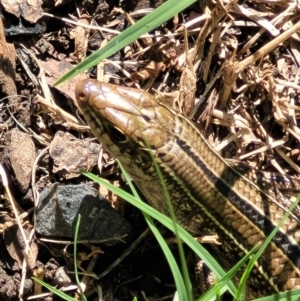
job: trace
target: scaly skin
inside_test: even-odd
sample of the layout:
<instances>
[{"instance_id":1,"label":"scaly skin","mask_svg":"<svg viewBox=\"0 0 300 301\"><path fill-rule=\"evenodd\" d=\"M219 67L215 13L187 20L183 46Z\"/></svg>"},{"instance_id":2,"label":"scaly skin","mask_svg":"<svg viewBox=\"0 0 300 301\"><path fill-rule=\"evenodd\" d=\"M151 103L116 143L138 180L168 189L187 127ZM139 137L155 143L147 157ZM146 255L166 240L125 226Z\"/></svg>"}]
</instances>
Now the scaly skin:
<instances>
[{"instance_id":1,"label":"scaly skin","mask_svg":"<svg viewBox=\"0 0 300 301\"><path fill-rule=\"evenodd\" d=\"M194 124L185 117L160 103L150 94L142 90L132 89L91 80L84 80L77 83L75 92L78 104L94 134L108 151L121 162L152 206L168 216L168 212L161 185L152 162L151 155L157 161L165 181L179 223L193 234L200 234L208 227L218 234L222 241L224 251L233 253L237 260L269 235L284 215L286 208L250 181L230 167L210 145ZM254 268L252 282L259 287L261 295L300 288L300 250L299 246L300 232L298 220L291 215L286 220Z\"/></svg>"}]
</instances>

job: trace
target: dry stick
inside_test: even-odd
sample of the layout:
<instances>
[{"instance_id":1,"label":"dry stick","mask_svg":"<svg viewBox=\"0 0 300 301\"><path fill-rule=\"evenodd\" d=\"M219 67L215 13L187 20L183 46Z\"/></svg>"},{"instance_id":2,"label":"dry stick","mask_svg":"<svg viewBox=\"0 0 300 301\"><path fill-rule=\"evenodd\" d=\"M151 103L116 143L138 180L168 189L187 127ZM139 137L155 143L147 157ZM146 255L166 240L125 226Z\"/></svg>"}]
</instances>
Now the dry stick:
<instances>
[{"instance_id":1,"label":"dry stick","mask_svg":"<svg viewBox=\"0 0 300 301\"><path fill-rule=\"evenodd\" d=\"M204 15L207 15L206 21L200 31L196 40L194 50L190 57L190 59L194 64L194 70L199 64L203 59L204 44L208 36L219 23L222 18L228 15L229 17L228 12L231 8L231 7L237 3L237 0L230 0L226 6L222 5L222 3L218 1L217 1L221 6L221 8L217 6L212 10L209 9L208 5L205 6L203 10L204 11Z\"/></svg>"},{"instance_id":2,"label":"dry stick","mask_svg":"<svg viewBox=\"0 0 300 301\"><path fill-rule=\"evenodd\" d=\"M31 256L33 256L32 251L31 253L30 247L27 240L24 230L21 223L17 209L15 205L14 200L9 188L8 183L7 177L2 165L0 163L0 173L2 180L3 185L7 194L9 200L13 210L17 223L20 229L20 231L26 247L29 251Z\"/></svg>"},{"instance_id":3,"label":"dry stick","mask_svg":"<svg viewBox=\"0 0 300 301\"><path fill-rule=\"evenodd\" d=\"M300 30L300 22L299 20L296 24L287 30L267 44L260 48L257 52L240 62L235 71L236 74L240 73L243 70L252 63L263 57L263 56L272 51L276 47L287 39L293 34L299 30Z\"/></svg>"},{"instance_id":4,"label":"dry stick","mask_svg":"<svg viewBox=\"0 0 300 301\"><path fill-rule=\"evenodd\" d=\"M223 63L224 69L224 74L223 72L224 79L224 83L223 90L221 98L223 102L224 107L228 101L232 88L232 86L236 79L239 73L243 71L247 67L251 64L258 60L276 48L280 44L289 38L289 37L300 29L300 20L296 24L284 32L262 47L256 52L252 55L240 62L235 61L231 62L229 66L228 62Z\"/></svg>"},{"instance_id":5,"label":"dry stick","mask_svg":"<svg viewBox=\"0 0 300 301\"><path fill-rule=\"evenodd\" d=\"M86 292L87 287L88 283L90 280L90 275L93 270L99 256L99 254L94 254L88 265L88 266L79 284L82 290L82 292ZM81 294L79 286L76 292L76 295L80 296Z\"/></svg>"},{"instance_id":6,"label":"dry stick","mask_svg":"<svg viewBox=\"0 0 300 301\"><path fill-rule=\"evenodd\" d=\"M12 208L19 228L25 245L25 249L23 263L22 273L22 277L23 279L22 284L24 284L25 278L26 269L28 258L28 250L30 255L33 257L33 254L30 248L29 243L27 239L19 217L19 214L15 205L13 196L12 195L9 188L7 177L2 165L0 163L0 172L2 180L2 182L6 192ZM23 289L24 285L21 285L21 288L19 294L19 298L22 299Z\"/></svg>"},{"instance_id":7,"label":"dry stick","mask_svg":"<svg viewBox=\"0 0 300 301\"><path fill-rule=\"evenodd\" d=\"M43 297L44 298L48 296L52 296L54 294L51 292L45 292L47 293L43 293L39 295L33 295L26 298L26 301L37 300L39 299L40 301ZM64 287L60 288L60 291L65 292L73 291L77 289L77 285L69 285L68 287Z\"/></svg>"},{"instance_id":8,"label":"dry stick","mask_svg":"<svg viewBox=\"0 0 300 301\"><path fill-rule=\"evenodd\" d=\"M40 70L39 79L39 83L41 88L44 95L44 97L38 94L35 98L35 100L36 100L47 106L51 113L57 114L59 116L66 122L67 122L68 126L81 132L82 131L86 131L90 128L89 127L82 124L71 114L70 114L59 107L54 101L47 82L44 70L36 56L29 52L29 56L33 59L38 66ZM24 49L28 49L26 47L21 44L21 45Z\"/></svg>"},{"instance_id":9,"label":"dry stick","mask_svg":"<svg viewBox=\"0 0 300 301\"><path fill-rule=\"evenodd\" d=\"M207 83L208 75L212 68L211 67L211 62L213 58L214 53L218 43L220 42L221 36L220 36L222 28L220 25L218 28L217 26L213 33L213 36L211 44L209 48L209 50L205 60L205 65L203 73L203 80L205 84Z\"/></svg>"},{"instance_id":10,"label":"dry stick","mask_svg":"<svg viewBox=\"0 0 300 301\"><path fill-rule=\"evenodd\" d=\"M263 28L261 28L258 33L255 34L245 45L239 52L237 56L239 57L249 49L257 40L265 31L265 29ZM292 3L287 9L275 17L274 19L270 21L270 23L275 25L290 13L291 13L291 10L295 9L296 5L296 3Z\"/></svg>"},{"instance_id":11,"label":"dry stick","mask_svg":"<svg viewBox=\"0 0 300 301\"><path fill-rule=\"evenodd\" d=\"M199 98L199 100L193 109L189 116L189 119L193 119L198 110L198 109L203 101L204 101L206 96L209 92L211 88L212 88L214 84L217 80L219 78L222 76L222 73L224 69L224 66L221 67L221 68L214 77L207 85L204 92Z\"/></svg>"},{"instance_id":12,"label":"dry stick","mask_svg":"<svg viewBox=\"0 0 300 301\"><path fill-rule=\"evenodd\" d=\"M98 26L82 24L78 23L78 21L73 21L69 19L56 16L55 15L43 12L42 15L45 16L51 17L65 22L86 28L109 33L118 35L122 32L115 30L109 28ZM159 34L144 34L139 37L144 39L147 38L164 37L167 35L163 33ZM189 33L195 33L195 34L199 32L200 28L194 28L190 30L189 29ZM179 32L172 33L169 35L174 36L178 36L182 35L182 32L178 31ZM195 22L191 22L194 20L191 21L186 23L187 28L188 27L194 25ZM198 19L199 20L195 20L199 22L206 18L204 17L206 16L202 16L196 19ZM237 26L244 26L244 22L234 24ZM253 22L252 26L256 26L255 22L254 24ZM132 12L130 15L134 15Z\"/></svg>"},{"instance_id":13,"label":"dry stick","mask_svg":"<svg viewBox=\"0 0 300 301\"><path fill-rule=\"evenodd\" d=\"M125 250L121 256L104 271L100 274L98 275L98 279L100 279L104 277L107 274L123 260L138 244L143 238L147 236L150 230L149 228L148 228Z\"/></svg>"},{"instance_id":14,"label":"dry stick","mask_svg":"<svg viewBox=\"0 0 300 301\"><path fill-rule=\"evenodd\" d=\"M42 15L45 16L46 16L61 20L67 23L73 24L77 26L80 26L91 29L100 30L106 32L112 33L117 35L121 33L120 31L114 30L108 28L97 26L82 24L78 23L77 21L73 21L69 19L65 18L61 18L56 16L55 15L43 12Z\"/></svg>"}]
</instances>

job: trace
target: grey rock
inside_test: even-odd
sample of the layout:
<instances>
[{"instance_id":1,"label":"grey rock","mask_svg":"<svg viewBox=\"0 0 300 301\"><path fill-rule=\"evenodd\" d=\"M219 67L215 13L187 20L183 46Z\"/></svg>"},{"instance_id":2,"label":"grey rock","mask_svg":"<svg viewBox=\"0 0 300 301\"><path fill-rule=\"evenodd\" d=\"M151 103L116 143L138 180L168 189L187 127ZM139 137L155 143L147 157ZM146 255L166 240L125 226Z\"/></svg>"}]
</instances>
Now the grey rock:
<instances>
[{"instance_id":1,"label":"grey rock","mask_svg":"<svg viewBox=\"0 0 300 301\"><path fill-rule=\"evenodd\" d=\"M125 219L112 208L107 200L103 196L98 195L97 191L89 186L83 184L77 185L66 185L54 184L50 187L42 191L37 209L36 224L36 230L40 235L48 237L74 237L75 230L78 214L81 214L81 221L78 239L83 240L102 240L104 245L114 245L121 239L125 241L129 239L132 233L132 228Z\"/></svg>"}]
</instances>

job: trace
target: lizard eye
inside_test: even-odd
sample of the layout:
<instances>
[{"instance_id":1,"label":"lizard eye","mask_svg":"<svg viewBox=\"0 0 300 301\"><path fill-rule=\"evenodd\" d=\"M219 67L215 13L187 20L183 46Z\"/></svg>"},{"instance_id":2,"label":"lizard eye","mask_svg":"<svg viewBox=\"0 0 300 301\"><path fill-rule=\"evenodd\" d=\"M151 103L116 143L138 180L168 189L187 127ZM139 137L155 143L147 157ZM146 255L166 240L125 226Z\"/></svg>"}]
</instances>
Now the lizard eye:
<instances>
[{"instance_id":1,"label":"lizard eye","mask_svg":"<svg viewBox=\"0 0 300 301\"><path fill-rule=\"evenodd\" d=\"M110 130L110 136L113 141L121 143L125 143L127 140L127 139L126 135L117 128L115 127L111 127Z\"/></svg>"}]
</instances>

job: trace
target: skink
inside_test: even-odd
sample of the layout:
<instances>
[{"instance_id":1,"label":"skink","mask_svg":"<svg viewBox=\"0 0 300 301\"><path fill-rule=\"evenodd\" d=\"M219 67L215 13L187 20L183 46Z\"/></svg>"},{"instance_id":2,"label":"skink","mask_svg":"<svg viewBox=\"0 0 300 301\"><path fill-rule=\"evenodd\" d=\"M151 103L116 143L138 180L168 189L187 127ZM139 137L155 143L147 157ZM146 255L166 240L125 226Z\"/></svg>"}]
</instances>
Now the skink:
<instances>
[{"instance_id":1,"label":"skink","mask_svg":"<svg viewBox=\"0 0 300 301\"><path fill-rule=\"evenodd\" d=\"M151 205L163 213L169 215L161 185L152 162L151 155L155 158L163 175L179 223L193 234L201 234L204 228L209 227L221 237L226 248L238 257L248 252L251 248L264 240L276 226L283 216L286 210L285 206L266 193L255 184L229 166L221 156L214 150L194 124L185 117L157 101L154 96L142 90L128 88L91 80L78 81L75 91L77 102L93 133L113 156L119 159ZM253 272L255 276L253 282L266 289L264 293L285 291L300 288L300 226L297 218L291 214L286 220L257 263Z\"/></svg>"}]
</instances>

